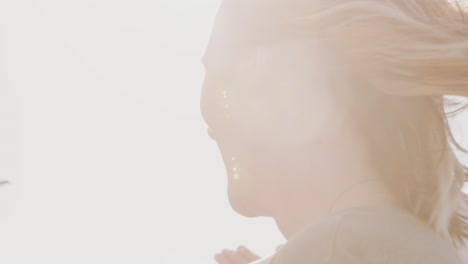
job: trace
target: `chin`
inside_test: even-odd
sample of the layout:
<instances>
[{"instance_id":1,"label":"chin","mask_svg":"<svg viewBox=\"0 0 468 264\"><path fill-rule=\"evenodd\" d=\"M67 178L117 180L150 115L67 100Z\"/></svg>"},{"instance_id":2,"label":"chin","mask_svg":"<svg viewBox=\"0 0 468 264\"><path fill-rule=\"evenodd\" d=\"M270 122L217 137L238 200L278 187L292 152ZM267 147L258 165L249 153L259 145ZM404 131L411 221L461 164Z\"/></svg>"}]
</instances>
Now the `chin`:
<instances>
[{"instance_id":1,"label":"chin","mask_svg":"<svg viewBox=\"0 0 468 264\"><path fill-rule=\"evenodd\" d=\"M256 217L261 216L260 211L258 207L254 201L253 197L250 195L245 194L241 194L235 190L229 189L228 192L228 196L230 205L233 210L237 213L243 216L248 217Z\"/></svg>"}]
</instances>

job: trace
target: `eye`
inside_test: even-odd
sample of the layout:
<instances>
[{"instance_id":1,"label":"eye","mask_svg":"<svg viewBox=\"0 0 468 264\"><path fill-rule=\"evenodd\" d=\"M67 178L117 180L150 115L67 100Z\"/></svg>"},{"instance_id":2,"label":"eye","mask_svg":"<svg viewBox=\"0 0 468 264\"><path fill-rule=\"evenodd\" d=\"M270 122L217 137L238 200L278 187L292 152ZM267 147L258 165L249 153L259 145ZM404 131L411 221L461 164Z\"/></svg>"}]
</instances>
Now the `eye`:
<instances>
[{"instance_id":1,"label":"eye","mask_svg":"<svg viewBox=\"0 0 468 264\"><path fill-rule=\"evenodd\" d=\"M209 137L216 141L215 136L214 138L214 134L211 128L209 127L207 128L207 132L209 136Z\"/></svg>"}]
</instances>

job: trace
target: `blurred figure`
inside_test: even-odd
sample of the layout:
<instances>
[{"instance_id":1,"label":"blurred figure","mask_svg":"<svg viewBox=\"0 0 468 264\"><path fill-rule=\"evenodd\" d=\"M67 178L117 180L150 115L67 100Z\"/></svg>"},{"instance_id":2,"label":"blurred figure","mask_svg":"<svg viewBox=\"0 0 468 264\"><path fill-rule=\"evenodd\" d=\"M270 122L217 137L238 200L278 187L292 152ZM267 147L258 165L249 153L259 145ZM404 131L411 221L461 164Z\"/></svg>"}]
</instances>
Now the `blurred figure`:
<instances>
[{"instance_id":1,"label":"blurred figure","mask_svg":"<svg viewBox=\"0 0 468 264\"><path fill-rule=\"evenodd\" d=\"M466 152L452 136L446 117L461 111L466 106L444 95L468 96L468 15L466 2L439 0L331 0L225 0L221 5L204 59L206 73L201 99L201 110L208 127L208 133L216 142L223 158L228 178L228 195L231 206L238 213L247 217L268 216L273 218L288 242L275 254L257 262L262 264L341 263L460 263L456 248L461 249L468 234L465 217L459 211L458 205L462 186L467 177L467 169L455 155L450 146ZM216 257L220 264L248 262L255 258L236 259L238 252L226 251Z\"/></svg>"},{"instance_id":2,"label":"blurred figure","mask_svg":"<svg viewBox=\"0 0 468 264\"><path fill-rule=\"evenodd\" d=\"M0 79L0 85L6 86L0 90L0 123L1 127L0 132L0 213L0 221L9 219L16 207L19 196L18 176L19 143L19 127L18 104L18 98L7 85L7 83L1 82L5 80Z\"/></svg>"}]
</instances>

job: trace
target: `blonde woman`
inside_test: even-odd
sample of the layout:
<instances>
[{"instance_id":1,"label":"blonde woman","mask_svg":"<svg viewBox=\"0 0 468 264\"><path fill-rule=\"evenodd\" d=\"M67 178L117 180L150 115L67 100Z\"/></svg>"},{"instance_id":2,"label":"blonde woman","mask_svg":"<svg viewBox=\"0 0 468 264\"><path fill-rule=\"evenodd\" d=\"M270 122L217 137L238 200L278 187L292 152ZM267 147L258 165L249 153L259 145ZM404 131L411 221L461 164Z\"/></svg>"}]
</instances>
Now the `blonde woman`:
<instances>
[{"instance_id":1,"label":"blonde woman","mask_svg":"<svg viewBox=\"0 0 468 264\"><path fill-rule=\"evenodd\" d=\"M217 143L227 171L229 201L235 211L247 217L268 216L274 219L287 242L276 254L258 262L274 264L329 263L425 263L462 263L456 250L462 250L467 234L466 218L459 210L460 190L467 177L467 170L454 154L454 149L463 150L452 136L446 118L464 107L444 95L468 96L468 13L465 1L431 0L225 0L221 5L204 59L206 74L201 100L201 111L208 125L208 133ZM233 263L229 258L234 256L227 251L217 256L218 262Z\"/></svg>"}]
</instances>

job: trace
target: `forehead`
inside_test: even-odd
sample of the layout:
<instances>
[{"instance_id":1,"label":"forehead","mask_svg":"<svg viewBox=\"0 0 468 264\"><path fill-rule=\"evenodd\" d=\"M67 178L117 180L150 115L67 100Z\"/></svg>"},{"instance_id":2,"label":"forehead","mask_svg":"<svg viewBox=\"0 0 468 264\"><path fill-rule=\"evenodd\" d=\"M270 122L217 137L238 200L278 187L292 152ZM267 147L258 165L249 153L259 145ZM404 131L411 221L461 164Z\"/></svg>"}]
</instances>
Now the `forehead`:
<instances>
[{"instance_id":1,"label":"forehead","mask_svg":"<svg viewBox=\"0 0 468 264\"><path fill-rule=\"evenodd\" d=\"M285 9L285 7L291 9L291 5L284 2L286 0L271 0L267 2L266 0L227 0L222 2L215 19L214 24L204 57L204 62L214 63L228 59L228 57L234 58L244 54L254 47L280 39L286 38L291 32L288 21L291 17Z\"/></svg>"}]
</instances>

